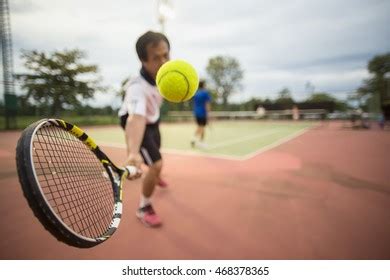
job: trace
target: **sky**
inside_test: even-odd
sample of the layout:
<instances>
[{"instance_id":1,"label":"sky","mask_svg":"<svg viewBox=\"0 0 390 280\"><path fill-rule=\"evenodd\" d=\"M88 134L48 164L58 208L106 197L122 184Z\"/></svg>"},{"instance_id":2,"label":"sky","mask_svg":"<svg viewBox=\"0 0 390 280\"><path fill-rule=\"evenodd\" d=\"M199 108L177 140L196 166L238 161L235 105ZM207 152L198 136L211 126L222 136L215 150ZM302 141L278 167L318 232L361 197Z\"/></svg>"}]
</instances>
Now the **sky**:
<instances>
[{"instance_id":1,"label":"sky","mask_svg":"<svg viewBox=\"0 0 390 280\"><path fill-rule=\"evenodd\" d=\"M171 44L171 59L184 59L193 64L202 78L207 78L206 68L209 58L218 55L226 55L236 58L244 71L243 88L232 96L231 102L240 102L253 98L275 98L278 92L285 87L290 89L294 98L299 101L309 97L308 81L313 86L315 91L328 92L341 99L358 88L369 75L366 69L368 61L375 55L390 52L390 0L239 0L210 1L206 0L171 0L176 15L166 23L165 30ZM148 30L161 30L157 18L157 0L115 0L111 1L93 0L10 0L11 26L13 34L15 73L25 72L20 55L21 49L52 52L75 48L85 50L88 56L85 63L98 64L102 78L102 84L112 89L107 93L98 95L90 104L97 106L111 105L118 106L120 101L113 93L120 88L121 81L127 77L137 75L140 67L135 51L135 42L140 35Z\"/></svg>"}]
</instances>

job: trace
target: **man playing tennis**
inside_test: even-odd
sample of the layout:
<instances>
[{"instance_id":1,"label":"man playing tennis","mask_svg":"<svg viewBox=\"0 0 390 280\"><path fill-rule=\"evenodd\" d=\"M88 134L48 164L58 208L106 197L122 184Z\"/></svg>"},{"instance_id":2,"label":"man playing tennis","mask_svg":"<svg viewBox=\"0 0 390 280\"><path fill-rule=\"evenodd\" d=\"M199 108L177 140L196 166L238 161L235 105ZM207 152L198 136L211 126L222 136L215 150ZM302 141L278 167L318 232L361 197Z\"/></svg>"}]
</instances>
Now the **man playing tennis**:
<instances>
[{"instance_id":1,"label":"man playing tennis","mask_svg":"<svg viewBox=\"0 0 390 280\"><path fill-rule=\"evenodd\" d=\"M201 148L205 148L206 146L204 142L205 132L205 127L208 122L208 116L211 109L211 97L209 92L205 88L205 81L201 80L199 83L199 88L195 95L193 99L193 113L197 124L197 128L194 136L191 142L191 146L193 147L197 146Z\"/></svg>"},{"instance_id":2,"label":"man playing tennis","mask_svg":"<svg viewBox=\"0 0 390 280\"><path fill-rule=\"evenodd\" d=\"M160 33L148 31L139 38L136 43L136 51L142 65L139 76L132 78L128 83L125 97L121 107L118 113L121 121L121 125L125 131L127 150L127 155L126 165L133 165L140 168L143 160L149 166L142 183L142 191L139 208L136 212L136 216L147 226L156 227L161 225L161 220L154 210L151 203L151 198L156 184L166 184L160 181L160 175L163 163L160 148L161 141L159 128L160 106L162 102L162 98L157 89L155 79L159 68L170 59L170 44L166 36Z\"/></svg>"}]
</instances>

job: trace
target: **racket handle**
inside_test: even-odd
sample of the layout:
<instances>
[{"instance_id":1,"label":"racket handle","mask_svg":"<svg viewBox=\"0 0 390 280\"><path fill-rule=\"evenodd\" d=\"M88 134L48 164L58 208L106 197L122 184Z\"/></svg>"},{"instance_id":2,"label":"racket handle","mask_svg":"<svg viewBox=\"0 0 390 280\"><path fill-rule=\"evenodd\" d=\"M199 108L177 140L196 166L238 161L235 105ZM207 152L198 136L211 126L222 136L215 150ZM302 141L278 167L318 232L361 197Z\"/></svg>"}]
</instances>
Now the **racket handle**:
<instances>
[{"instance_id":1,"label":"racket handle","mask_svg":"<svg viewBox=\"0 0 390 280\"><path fill-rule=\"evenodd\" d=\"M128 172L127 177L128 179L132 179L132 177L136 177L135 176L140 174L141 172L137 167L128 165L129 166L125 166L125 168L127 171Z\"/></svg>"}]
</instances>

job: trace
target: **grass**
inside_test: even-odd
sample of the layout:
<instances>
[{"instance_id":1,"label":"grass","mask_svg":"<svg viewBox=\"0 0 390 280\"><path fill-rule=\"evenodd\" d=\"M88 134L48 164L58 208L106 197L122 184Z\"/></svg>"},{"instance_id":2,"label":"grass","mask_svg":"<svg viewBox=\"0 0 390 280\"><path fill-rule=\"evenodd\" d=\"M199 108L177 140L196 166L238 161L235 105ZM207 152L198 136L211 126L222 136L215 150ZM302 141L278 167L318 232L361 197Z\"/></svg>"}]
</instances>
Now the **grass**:
<instances>
[{"instance_id":1,"label":"grass","mask_svg":"<svg viewBox=\"0 0 390 280\"><path fill-rule=\"evenodd\" d=\"M206 137L205 141L208 145L208 149L192 149L190 143L196 127L194 123L165 123L161 124L162 145L163 149L182 151L189 151L201 154L219 155L241 157L245 156L274 143L312 126L314 123L306 122L278 122L256 121L221 121L212 123L210 127L206 128ZM101 143L124 144L124 133L118 125L117 127L95 128L89 128L86 132L94 138L98 144Z\"/></svg>"},{"instance_id":2,"label":"grass","mask_svg":"<svg viewBox=\"0 0 390 280\"><path fill-rule=\"evenodd\" d=\"M243 157L294 134L313 125L313 122L284 122L262 121L216 121L206 128L206 137L205 141L208 145L207 149L192 149L190 143L196 128L195 123L191 122L179 123L161 123L162 148L171 150L213 155L218 155L238 157ZM64 120L77 125L84 129L87 126L86 132L94 138L98 144L117 144L124 145L125 141L123 130L120 128L117 116L62 116ZM18 117L17 122L17 126L20 130L43 117ZM4 117L0 118L0 127L4 127ZM109 125L116 124L112 126L99 127L96 125Z\"/></svg>"}]
</instances>

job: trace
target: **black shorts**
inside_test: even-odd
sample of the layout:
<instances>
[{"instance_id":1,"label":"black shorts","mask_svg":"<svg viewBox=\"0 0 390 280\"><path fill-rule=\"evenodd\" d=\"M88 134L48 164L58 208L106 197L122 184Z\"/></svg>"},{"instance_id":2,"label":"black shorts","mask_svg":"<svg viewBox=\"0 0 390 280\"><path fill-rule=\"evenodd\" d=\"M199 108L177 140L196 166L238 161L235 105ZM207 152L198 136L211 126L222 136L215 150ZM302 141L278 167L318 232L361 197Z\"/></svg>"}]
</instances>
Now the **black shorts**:
<instances>
[{"instance_id":1,"label":"black shorts","mask_svg":"<svg viewBox=\"0 0 390 280\"><path fill-rule=\"evenodd\" d=\"M196 121L199 126L206 126L207 124L207 117L196 117Z\"/></svg>"},{"instance_id":2,"label":"black shorts","mask_svg":"<svg viewBox=\"0 0 390 280\"><path fill-rule=\"evenodd\" d=\"M160 151L161 143L161 138L159 128L159 120L155 123L146 125L144 136L141 145L140 152L144 160L145 164L149 165L149 166L158 161L162 158ZM123 129L125 129L127 119L129 115L125 115L120 117L120 124Z\"/></svg>"}]
</instances>

